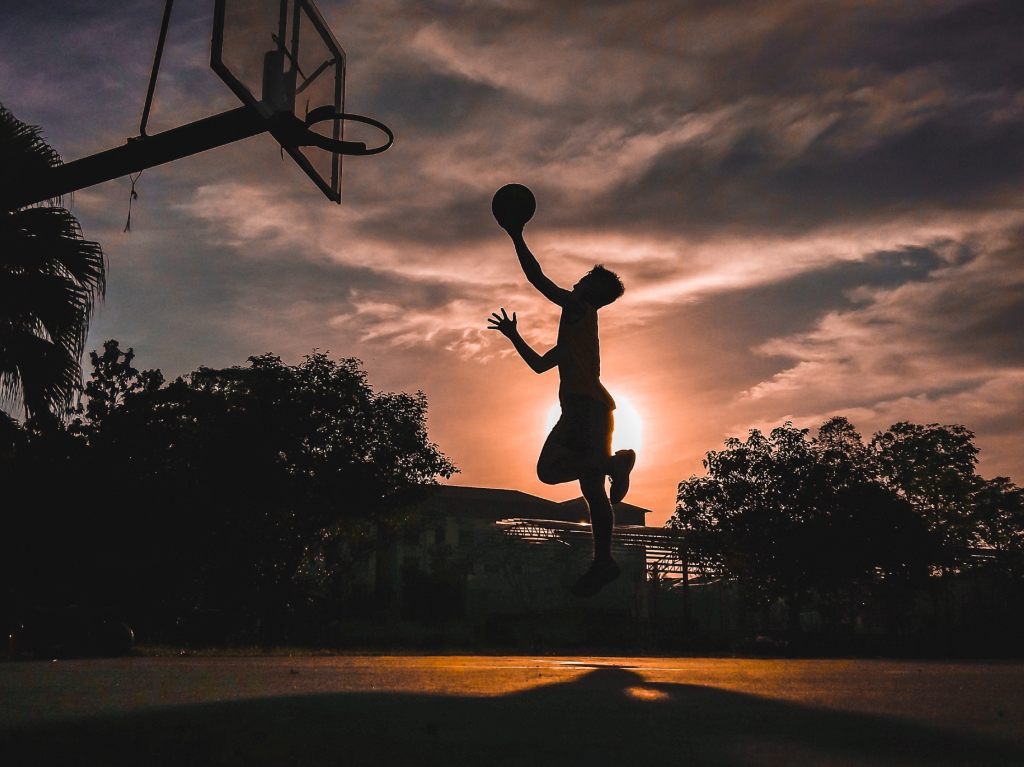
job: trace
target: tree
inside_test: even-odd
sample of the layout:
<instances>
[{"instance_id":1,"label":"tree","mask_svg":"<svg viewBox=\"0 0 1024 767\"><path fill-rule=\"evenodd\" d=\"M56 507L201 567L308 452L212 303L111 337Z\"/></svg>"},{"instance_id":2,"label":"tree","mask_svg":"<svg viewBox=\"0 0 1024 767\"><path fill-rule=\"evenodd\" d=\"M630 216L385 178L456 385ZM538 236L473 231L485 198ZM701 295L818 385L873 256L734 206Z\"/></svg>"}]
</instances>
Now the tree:
<instances>
[{"instance_id":1,"label":"tree","mask_svg":"<svg viewBox=\"0 0 1024 767\"><path fill-rule=\"evenodd\" d=\"M165 385L159 371L137 371L132 350L122 351L116 341L107 341L102 354L93 353L85 417L62 435L36 439L20 468L21 481L29 483L43 513L21 534L22 562L50 561L47 529L74 530L74 541L66 555L79 571L62 573L63 581L122 604L141 630L160 635L180 618L182 627L217 615L218 627L206 640L313 641L329 615L337 613L351 562L350 544L375 524L395 519L439 477L449 477L457 469L426 436L427 403L423 394L375 393L357 359L333 360L316 351L294 366L269 353L250 358L247 367L203 368ZM74 478L71 486L46 480L58 467Z\"/></svg>"},{"instance_id":2,"label":"tree","mask_svg":"<svg viewBox=\"0 0 1024 767\"><path fill-rule=\"evenodd\" d=\"M939 536L946 553L945 567L954 567L965 562L968 548L977 542L973 503L980 481L976 471L978 448L973 444L974 433L962 425L916 424L901 421L874 435L869 446L880 478L887 486L910 503L926 521L930 529Z\"/></svg>"},{"instance_id":3,"label":"tree","mask_svg":"<svg viewBox=\"0 0 1024 767\"><path fill-rule=\"evenodd\" d=\"M1009 478L1000 476L989 480L981 480L974 499L974 506L980 540L983 545L990 546L999 554L1009 554L1019 560L1024 551L1024 490L1011 482Z\"/></svg>"},{"instance_id":4,"label":"tree","mask_svg":"<svg viewBox=\"0 0 1024 767\"><path fill-rule=\"evenodd\" d=\"M13 210L0 210L0 398L12 402L21 401L27 418L51 419L60 415L80 385L80 364L95 299L105 291L105 260L100 244L84 239L77 219L57 202ZM22 123L0 104L0 164L9 183L44 172L61 163L60 156L43 140L39 128Z\"/></svg>"},{"instance_id":5,"label":"tree","mask_svg":"<svg viewBox=\"0 0 1024 767\"><path fill-rule=\"evenodd\" d=\"M818 453L820 461L837 469L852 470L865 477L872 476L872 468L870 457L861 436L846 417L836 416L825 421L819 428L814 443L814 449Z\"/></svg>"},{"instance_id":6,"label":"tree","mask_svg":"<svg viewBox=\"0 0 1024 767\"><path fill-rule=\"evenodd\" d=\"M810 560L800 533L816 512L816 505L806 496L813 491L813 460L806 438L806 430L800 430L787 423L766 437L759 430L751 430L745 443L733 437L725 441L725 450L708 452L705 462L708 474L703 478L694 477L679 485L677 509L671 523L693 540L727 572L735 576L745 591L756 603L765 604L779 597L786 597L792 611L797 615L805 593L810 586L807 569Z\"/></svg>"},{"instance_id":7,"label":"tree","mask_svg":"<svg viewBox=\"0 0 1024 767\"><path fill-rule=\"evenodd\" d=\"M798 631L800 608L812 594L821 605L851 604L856 594L870 588L879 577L893 579L921 577L930 552L929 535L909 504L876 480L861 438L846 419L832 419L821 426L816 439L789 423L772 430L768 437L753 429L745 442L731 437L722 451L710 451L704 463L708 474L679 483L676 511L669 523L683 532L691 548L714 559L759 604L782 598L789 609L790 630Z\"/></svg>"},{"instance_id":8,"label":"tree","mask_svg":"<svg viewBox=\"0 0 1024 767\"><path fill-rule=\"evenodd\" d=\"M158 390L165 382L160 370L149 370L141 373L132 366L135 356L134 348L122 351L116 338L105 342L102 356L95 351L90 352L90 361L93 369L90 378L84 389L87 404L78 411L84 413L90 426L98 429L105 419L124 407L133 395Z\"/></svg>"},{"instance_id":9,"label":"tree","mask_svg":"<svg viewBox=\"0 0 1024 767\"><path fill-rule=\"evenodd\" d=\"M1024 591L1024 492L1004 476L985 481L975 471L978 453L971 431L960 425L898 423L875 435L867 446L847 418L834 417L822 424L814 438L787 422L766 436L753 429L745 441L729 437L723 450L707 452L705 476L694 476L679 484L676 511L668 524L680 530L692 559L709 559L735 581L756 606L783 600L789 611L789 628L798 630L801 606L811 602L828 630L857 618L882 619L892 639L908 632L931 645L966 646L982 637L996 646L1011 647L1024 635L1024 626L1015 607ZM969 591L953 587L960 578L970 586ZM970 592L968 602L956 601Z\"/></svg>"}]
</instances>

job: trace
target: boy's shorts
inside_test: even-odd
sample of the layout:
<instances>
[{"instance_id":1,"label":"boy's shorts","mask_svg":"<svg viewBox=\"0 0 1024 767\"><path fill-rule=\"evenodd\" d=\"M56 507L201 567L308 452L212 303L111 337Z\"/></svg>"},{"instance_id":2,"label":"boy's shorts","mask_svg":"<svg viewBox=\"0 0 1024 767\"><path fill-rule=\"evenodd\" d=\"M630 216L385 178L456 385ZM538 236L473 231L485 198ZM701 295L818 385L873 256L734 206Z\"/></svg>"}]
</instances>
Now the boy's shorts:
<instances>
[{"instance_id":1,"label":"boy's shorts","mask_svg":"<svg viewBox=\"0 0 1024 767\"><path fill-rule=\"evenodd\" d=\"M612 411L605 404L587 396L575 395L561 395L561 415L548 437L548 441L563 447L578 455L585 463L597 465L611 455L611 445L614 422Z\"/></svg>"}]
</instances>

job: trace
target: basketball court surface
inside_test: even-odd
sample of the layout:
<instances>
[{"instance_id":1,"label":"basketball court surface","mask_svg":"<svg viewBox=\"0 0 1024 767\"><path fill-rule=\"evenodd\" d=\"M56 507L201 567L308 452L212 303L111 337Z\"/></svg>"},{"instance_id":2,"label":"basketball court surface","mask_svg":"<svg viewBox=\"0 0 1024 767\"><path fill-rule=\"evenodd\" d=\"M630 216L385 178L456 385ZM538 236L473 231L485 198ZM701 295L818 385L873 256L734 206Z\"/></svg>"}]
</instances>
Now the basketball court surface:
<instances>
[{"instance_id":1,"label":"basketball court surface","mask_svg":"<svg viewBox=\"0 0 1024 767\"><path fill-rule=\"evenodd\" d=\"M656 759L679 765L1024 765L1024 664L991 662L435 656L344 656L326 657L137 658L0 664L0 751L17 757L7 764L262 764L271 765L418 764L614 764L631 765Z\"/></svg>"}]
</instances>

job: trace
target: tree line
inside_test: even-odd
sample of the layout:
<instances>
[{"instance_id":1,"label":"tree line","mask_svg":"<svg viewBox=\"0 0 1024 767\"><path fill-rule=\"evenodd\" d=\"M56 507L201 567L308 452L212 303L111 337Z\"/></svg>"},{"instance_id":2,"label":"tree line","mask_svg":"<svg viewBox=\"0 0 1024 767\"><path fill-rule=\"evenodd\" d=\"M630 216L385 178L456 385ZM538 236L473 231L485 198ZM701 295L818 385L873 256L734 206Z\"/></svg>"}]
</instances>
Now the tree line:
<instances>
[{"instance_id":1,"label":"tree line","mask_svg":"<svg viewBox=\"0 0 1024 767\"><path fill-rule=\"evenodd\" d=\"M821 425L814 436L788 422L766 434L752 429L745 440L729 438L722 449L706 453L704 476L692 476L678 485L677 507L668 524L682 532L685 557L734 579L750 607L766 609L774 603L787 606L789 630L799 632L801 611L812 604L830 630L852 625L867 604L882 605L894 634L920 594L938 581L978 575L997 580L1019 607L1024 569L1024 491L1006 477L984 479L976 472L978 452L972 431L960 425L896 423L865 442L846 417L833 417ZM1007 612L1020 612L1008 603Z\"/></svg>"},{"instance_id":2,"label":"tree line","mask_svg":"<svg viewBox=\"0 0 1024 767\"><path fill-rule=\"evenodd\" d=\"M250 357L245 366L200 369L167 383L159 370L137 370L133 351L112 340L90 355L92 371L84 390L85 398L63 421L30 419L24 426L8 418L0 419L0 482L5 510L2 558L4 607L8 616L35 605L85 604L114 608L149 639L278 642L317 642L330 621L342 619L349 592L351 568L373 548L378 526L400 527L406 511L438 477L449 478L457 469L427 437L425 395L375 392L356 358L334 360L316 350L294 366L271 354Z\"/></svg>"}]
</instances>

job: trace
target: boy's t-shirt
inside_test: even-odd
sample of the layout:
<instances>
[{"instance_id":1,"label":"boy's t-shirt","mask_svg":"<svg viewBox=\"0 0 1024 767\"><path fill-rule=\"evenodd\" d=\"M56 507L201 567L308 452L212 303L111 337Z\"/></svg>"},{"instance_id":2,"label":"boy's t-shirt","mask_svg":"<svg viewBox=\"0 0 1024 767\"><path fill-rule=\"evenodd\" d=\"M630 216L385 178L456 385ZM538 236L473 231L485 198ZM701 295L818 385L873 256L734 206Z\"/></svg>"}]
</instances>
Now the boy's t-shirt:
<instances>
[{"instance_id":1,"label":"boy's t-shirt","mask_svg":"<svg viewBox=\"0 0 1024 767\"><path fill-rule=\"evenodd\" d=\"M559 352L559 370L560 380L559 397L562 402L566 396L586 396L611 410L615 408L614 399L600 382L600 357L597 310L585 302L581 302L583 314L576 320L569 319L564 308L560 319L557 340Z\"/></svg>"}]
</instances>

